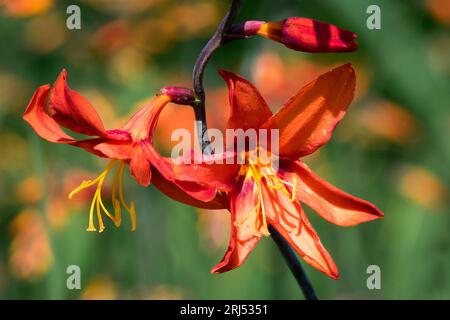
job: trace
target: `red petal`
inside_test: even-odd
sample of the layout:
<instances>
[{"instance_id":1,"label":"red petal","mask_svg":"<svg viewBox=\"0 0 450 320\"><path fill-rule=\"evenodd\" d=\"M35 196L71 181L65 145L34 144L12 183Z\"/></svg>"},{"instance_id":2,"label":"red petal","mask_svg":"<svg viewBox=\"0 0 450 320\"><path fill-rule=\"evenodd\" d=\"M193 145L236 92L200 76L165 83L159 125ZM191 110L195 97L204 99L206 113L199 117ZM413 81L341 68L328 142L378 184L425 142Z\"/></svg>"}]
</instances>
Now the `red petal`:
<instances>
[{"instance_id":1,"label":"red petal","mask_svg":"<svg viewBox=\"0 0 450 320\"><path fill-rule=\"evenodd\" d=\"M289 243L306 262L329 276L335 279L339 277L337 268L334 262L328 252L323 246L317 234L309 222L302 209L300 203L291 202L287 195L277 190L270 190L265 188L265 206L269 222Z\"/></svg>"},{"instance_id":2,"label":"red petal","mask_svg":"<svg viewBox=\"0 0 450 320\"><path fill-rule=\"evenodd\" d=\"M55 120L63 126L75 132L92 136L106 136L106 132L99 116L88 100L75 91L69 88L66 81L67 77L67 71L63 70L55 83L49 99L49 109L50 113Z\"/></svg>"},{"instance_id":3,"label":"red petal","mask_svg":"<svg viewBox=\"0 0 450 320\"><path fill-rule=\"evenodd\" d=\"M152 180L152 184L160 191L166 195L174 200L187 205L199 208L212 209L221 209L228 208L227 200L220 194L215 197L212 201L207 202L201 201L191 196L182 190L189 189L198 188L198 184L196 187L195 185L189 186L187 184L183 184L183 189L173 182L167 179L157 170L153 170Z\"/></svg>"},{"instance_id":4,"label":"red petal","mask_svg":"<svg viewBox=\"0 0 450 320\"><path fill-rule=\"evenodd\" d=\"M169 96L162 94L152 99L149 103L148 103L139 109L128 121L125 125L120 128L120 130L129 132L134 140L147 139L152 143L153 132L155 128L160 114L163 109L171 100Z\"/></svg>"},{"instance_id":5,"label":"red petal","mask_svg":"<svg viewBox=\"0 0 450 320\"><path fill-rule=\"evenodd\" d=\"M220 154L210 155L203 155L192 152L190 158L176 159L174 163L181 163L173 165L173 171L177 180L189 181L198 183L207 187L220 190L221 191L230 191L235 185L235 180L240 166L236 164L236 157L235 153L227 152ZM200 156L202 157L198 162L203 161L197 164L195 159ZM228 159L232 161L231 164L227 164Z\"/></svg>"},{"instance_id":6,"label":"red petal","mask_svg":"<svg viewBox=\"0 0 450 320\"><path fill-rule=\"evenodd\" d=\"M330 24L307 18L292 17L281 21L265 23L261 25L257 33L262 36L284 44L287 47L294 50L306 52L349 52L358 49L358 44L355 40L357 36L355 33L342 29Z\"/></svg>"},{"instance_id":7,"label":"red petal","mask_svg":"<svg viewBox=\"0 0 450 320\"><path fill-rule=\"evenodd\" d=\"M324 74L304 87L292 98L274 115L262 126L265 128L278 128L280 131L279 153L281 157L290 158L298 158L309 154L328 142L331 137L333 131L344 115L353 98L355 86L355 74L351 64L347 64L334 69Z\"/></svg>"},{"instance_id":8,"label":"red petal","mask_svg":"<svg viewBox=\"0 0 450 320\"><path fill-rule=\"evenodd\" d=\"M133 147L133 152L131 156L130 165L130 170L131 174L139 184L145 187L150 185L152 174L151 167L151 163L148 154L146 154L144 146L138 145Z\"/></svg>"},{"instance_id":9,"label":"red petal","mask_svg":"<svg viewBox=\"0 0 450 320\"><path fill-rule=\"evenodd\" d=\"M228 249L221 261L211 270L211 273L222 273L238 267L243 263L260 239L261 238L254 235L260 231L256 229L256 219L260 216L256 214L247 215L254 209L257 204L257 191L255 183L252 179L245 179L242 184L242 187L238 187L234 193L230 195L231 203L231 235Z\"/></svg>"},{"instance_id":10,"label":"red petal","mask_svg":"<svg viewBox=\"0 0 450 320\"><path fill-rule=\"evenodd\" d=\"M376 206L364 200L355 197L335 187L329 183L321 179L316 175L304 164L299 161L297 161L290 164L286 169L298 176L298 182L297 195L302 203L303 202L312 208L323 218L339 226L351 226L373 220L382 218L384 215Z\"/></svg>"},{"instance_id":11,"label":"red petal","mask_svg":"<svg viewBox=\"0 0 450 320\"><path fill-rule=\"evenodd\" d=\"M67 135L53 118L49 116L46 110L47 99L49 94L50 89L50 85L43 85L36 90L24 113L23 118L35 131L40 136L47 141L55 143L70 143L75 141L75 139Z\"/></svg>"},{"instance_id":12,"label":"red petal","mask_svg":"<svg viewBox=\"0 0 450 320\"><path fill-rule=\"evenodd\" d=\"M348 52L356 50L358 48L358 44L354 41L357 36L355 33L342 29L330 24L321 22L313 19L293 17L285 20L282 30L282 42L289 48L296 50L310 52Z\"/></svg>"},{"instance_id":13,"label":"red petal","mask_svg":"<svg viewBox=\"0 0 450 320\"><path fill-rule=\"evenodd\" d=\"M245 130L251 128L256 129L273 114L270 109L256 88L247 80L231 72L219 70L220 74L228 84L229 91L230 115L227 126L229 128L240 128Z\"/></svg>"},{"instance_id":14,"label":"red petal","mask_svg":"<svg viewBox=\"0 0 450 320\"><path fill-rule=\"evenodd\" d=\"M95 150L99 151L107 157L112 159L125 160L130 160L132 157L134 153L134 148L132 144L130 143L116 143L108 141L109 142L106 142L100 143L95 146Z\"/></svg>"}]
</instances>

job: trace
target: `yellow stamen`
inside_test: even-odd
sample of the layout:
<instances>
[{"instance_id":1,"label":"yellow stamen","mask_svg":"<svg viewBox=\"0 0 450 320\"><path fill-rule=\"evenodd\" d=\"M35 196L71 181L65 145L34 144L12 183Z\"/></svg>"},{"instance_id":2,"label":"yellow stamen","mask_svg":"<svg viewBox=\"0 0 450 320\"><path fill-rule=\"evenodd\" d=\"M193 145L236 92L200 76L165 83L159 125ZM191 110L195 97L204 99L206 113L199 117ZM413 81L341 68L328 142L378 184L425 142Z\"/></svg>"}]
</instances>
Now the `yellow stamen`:
<instances>
[{"instance_id":1,"label":"yellow stamen","mask_svg":"<svg viewBox=\"0 0 450 320\"><path fill-rule=\"evenodd\" d=\"M102 217L102 213L112 220L118 228L121 224L121 205L130 213L132 230L133 232L136 228L136 218L134 202L131 200L129 207L126 203L123 194L123 175L126 164L122 161L120 161L115 173L114 176L112 188L112 203L114 210L114 215L112 215L103 202L101 195L101 191L104 181L109 173L114 167L117 161L118 160L111 160L106 168L98 177L93 180L87 180L83 182L69 194L70 200L75 195L83 190L92 186L97 185L91 205L90 209L89 222L87 231L96 231L96 228L94 224L94 210L96 210L99 227L99 232L102 232L105 228ZM117 190L119 194L119 199L116 198Z\"/></svg>"},{"instance_id":2,"label":"yellow stamen","mask_svg":"<svg viewBox=\"0 0 450 320\"><path fill-rule=\"evenodd\" d=\"M270 165L265 165L260 161L258 161L254 164L249 162L241 167L239 174L245 176L245 179L252 179L255 183L257 190L257 198L258 198L256 206L249 212L243 216L240 220L235 223L239 227L254 214L258 215L261 214L261 219L255 219L255 229L260 229L262 234L266 236L270 235L268 228L267 217L264 203L263 190L263 182L267 186L268 193L272 190L280 191L289 197L290 201L294 202L296 197L297 181L297 177L294 175L292 183L284 180L279 177L275 169ZM289 215L293 215L291 213L287 212ZM288 189L289 186L291 190Z\"/></svg>"}]
</instances>

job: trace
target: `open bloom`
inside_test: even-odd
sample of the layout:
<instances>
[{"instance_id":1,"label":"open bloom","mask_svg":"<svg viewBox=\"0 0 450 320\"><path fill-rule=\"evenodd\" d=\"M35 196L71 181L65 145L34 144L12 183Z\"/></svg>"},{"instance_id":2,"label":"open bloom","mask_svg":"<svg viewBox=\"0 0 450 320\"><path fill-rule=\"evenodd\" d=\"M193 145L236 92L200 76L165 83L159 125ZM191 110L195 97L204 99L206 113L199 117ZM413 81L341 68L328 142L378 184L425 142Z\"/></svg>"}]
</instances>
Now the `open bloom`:
<instances>
[{"instance_id":1,"label":"open bloom","mask_svg":"<svg viewBox=\"0 0 450 320\"><path fill-rule=\"evenodd\" d=\"M339 226L351 226L383 217L383 213L372 204L343 192L320 178L307 167L299 158L312 153L328 142L335 127L343 117L354 95L355 83L355 74L351 65L346 64L324 74L304 87L281 108L277 113L273 114L255 87L245 79L229 72L222 71L221 75L228 82L231 112L227 128L247 130L252 129L276 129L279 134L279 165L267 160L267 149L261 157L261 149L268 147L258 144L244 152L244 161L239 164L209 164L179 165L174 168L179 179L194 180L212 188L227 192L231 214L231 236L228 249L220 263L211 272L218 273L228 271L241 265L263 235L270 235L269 225L275 228L303 258L306 262L333 278L338 278L338 270L303 211L301 202L311 207L323 218ZM227 157L219 154L212 157Z\"/></svg>"},{"instance_id":2,"label":"open bloom","mask_svg":"<svg viewBox=\"0 0 450 320\"><path fill-rule=\"evenodd\" d=\"M255 35L259 35L272 40L283 44L287 47L296 51L311 52L349 52L358 49L358 44L355 40L357 36L355 33L351 32L330 24L307 18L295 17L291 17L280 21L273 22L255 21L248 21L234 26L229 37L247 37Z\"/></svg>"},{"instance_id":3,"label":"open bloom","mask_svg":"<svg viewBox=\"0 0 450 320\"><path fill-rule=\"evenodd\" d=\"M100 233L104 228L102 217L102 213L106 214L118 227L121 223L121 207L129 212L133 231L136 227L135 206L133 201L126 202L124 197L122 183L125 167L129 164L131 175L141 186L148 186L152 179L152 166L159 169L156 179L159 187L176 199L181 198L184 202L196 204L195 200L186 195L172 183L171 169L169 161L160 156L153 147L153 134L160 112L172 100L180 100L180 91L185 94L181 96L186 98L186 91L165 88L161 95L157 96L139 110L120 128L112 130L106 130L99 116L93 106L81 95L68 87L66 79L68 74L63 70L51 90L49 85L44 85L36 90L23 116L24 120L29 123L36 133L46 140L55 143L67 144L81 148L97 156L110 159L106 168L96 179L84 181L79 186L69 194L70 198L82 190L95 186L95 191L90 210L88 231L97 231L94 222L94 215L96 211ZM112 205L114 209L114 213L109 212L102 199L102 187L106 178L110 172L114 170L112 193ZM196 188L195 184L184 183L183 188L201 200L206 201L214 197L214 193L210 191L204 192ZM62 126L76 133L89 136L92 138L79 140L63 132Z\"/></svg>"}]
</instances>

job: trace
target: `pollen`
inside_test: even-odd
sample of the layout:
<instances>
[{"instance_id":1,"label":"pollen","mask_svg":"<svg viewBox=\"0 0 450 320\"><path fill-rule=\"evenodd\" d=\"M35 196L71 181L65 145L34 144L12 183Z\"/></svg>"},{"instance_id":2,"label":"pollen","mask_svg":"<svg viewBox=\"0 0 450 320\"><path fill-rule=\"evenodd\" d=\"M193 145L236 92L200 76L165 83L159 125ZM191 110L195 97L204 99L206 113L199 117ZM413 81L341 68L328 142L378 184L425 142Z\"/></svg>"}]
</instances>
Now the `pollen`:
<instances>
[{"instance_id":1,"label":"pollen","mask_svg":"<svg viewBox=\"0 0 450 320\"><path fill-rule=\"evenodd\" d=\"M260 234L269 237L270 233L268 229L267 216L264 201L263 188L265 186L269 193L277 191L280 191L286 195L292 203L295 201L297 186L297 180L295 175L291 183L280 178L275 169L271 164L265 164L257 158L257 161L253 163L247 163L241 167L239 174L245 176L245 179L252 179L256 185L257 191L257 203L255 207L243 217L235 223L236 226L240 226L252 216L257 215L255 222L255 229L260 230Z\"/></svg>"},{"instance_id":2,"label":"pollen","mask_svg":"<svg viewBox=\"0 0 450 320\"><path fill-rule=\"evenodd\" d=\"M126 164L122 161L115 160L111 160L104 171L96 178L92 180L85 180L68 195L71 200L73 196L82 191L93 186L96 186L94 196L90 208L89 221L87 231L97 231L94 222L94 213L97 213L98 229L99 232L103 232L105 228L102 217L102 213L112 220L117 227L121 226L122 216L122 207L130 214L131 224L131 229L133 232L136 228L136 221L135 206L132 200L128 206L125 200L123 193L123 176ZM112 193L112 205L114 209L114 214L111 214L109 210L106 207L102 199L102 187L105 180L109 173L115 169L115 173L113 178Z\"/></svg>"}]
</instances>

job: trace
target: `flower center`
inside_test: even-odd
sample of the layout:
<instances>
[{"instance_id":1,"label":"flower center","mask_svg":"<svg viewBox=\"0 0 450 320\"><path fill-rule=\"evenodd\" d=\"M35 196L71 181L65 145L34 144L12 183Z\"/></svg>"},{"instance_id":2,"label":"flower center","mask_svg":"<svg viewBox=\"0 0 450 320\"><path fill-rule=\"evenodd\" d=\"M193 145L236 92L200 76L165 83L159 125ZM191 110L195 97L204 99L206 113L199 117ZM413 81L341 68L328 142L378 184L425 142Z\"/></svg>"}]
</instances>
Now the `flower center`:
<instances>
[{"instance_id":1,"label":"flower center","mask_svg":"<svg viewBox=\"0 0 450 320\"><path fill-rule=\"evenodd\" d=\"M289 197L290 201L294 202L296 194L297 181L295 175L292 183L291 183L280 178L275 169L271 164L262 164L265 162L258 160L254 163L248 163L242 166L241 167L239 174L245 176L245 179L253 179L257 189L257 205L241 219L235 222L235 226L240 226L253 215L257 215L255 222L255 229L260 230L260 234L267 236L271 236L268 228L267 217L264 203L263 186L269 193L280 191ZM292 191L287 190L289 186Z\"/></svg>"},{"instance_id":2,"label":"flower center","mask_svg":"<svg viewBox=\"0 0 450 320\"><path fill-rule=\"evenodd\" d=\"M105 229L102 217L102 212L114 222L117 228L121 225L121 209L122 205L130 215L133 232L136 228L136 219L134 202L130 200L130 205L126 204L123 194L123 178L124 170L126 165L124 161L111 160L104 171L99 176L93 180L85 180L69 194L70 200L76 194L83 190L92 186L96 185L96 188L90 209L89 223L87 231L96 231L96 228L94 224L94 210L96 210L99 227L99 232L101 232ZM114 215L111 214L106 207L103 202L101 194L101 190L105 179L110 171L116 166L117 162L119 162L114 175L112 190L112 203L114 210Z\"/></svg>"}]
</instances>

